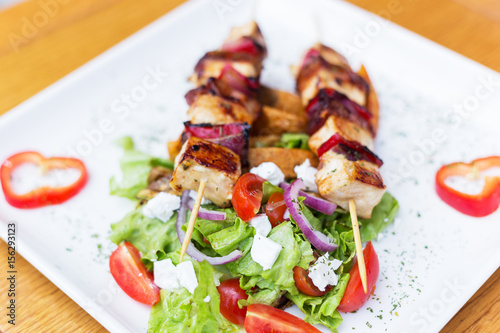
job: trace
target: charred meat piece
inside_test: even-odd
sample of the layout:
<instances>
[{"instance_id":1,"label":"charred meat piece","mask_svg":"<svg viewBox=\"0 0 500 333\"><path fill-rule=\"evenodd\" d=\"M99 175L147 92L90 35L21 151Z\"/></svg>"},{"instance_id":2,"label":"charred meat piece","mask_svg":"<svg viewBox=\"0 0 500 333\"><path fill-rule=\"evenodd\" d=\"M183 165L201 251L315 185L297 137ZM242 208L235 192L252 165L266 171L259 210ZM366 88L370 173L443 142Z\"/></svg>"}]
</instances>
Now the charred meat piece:
<instances>
[{"instance_id":1,"label":"charred meat piece","mask_svg":"<svg viewBox=\"0 0 500 333\"><path fill-rule=\"evenodd\" d=\"M239 156L228 148L209 141L195 137L190 137L184 144L180 153L176 158L175 168L172 179L169 186L178 193L188 190L198 190L200 180L205 179L207 183L204 193L204 197L221 207L230 207L234 185L241 174L241 168Z\"/></svg>"},{"instance_id":2,"label":"charred meat piece","mask_svg":"<svg viewBox=\"0 0 500 333\"><path fill-rule=\"evenodd\" d=\"M371 149L373 148L373 138L371 132L370 132L347 119L334 115L332 115L327 117L323 124L309 139L309 147L312 151L317 152L321 145L337 133L349 140L353 140L357 141Z\"/></svg>"},{"instance_id":3,"label":"charred meat piece","mask_svg":"<svg viewBox=\"0 0 500 333\"><path fill-rule=\"evenodd\" d=\"M190 80L198 86L206 83L210 77L218 78L221 74L224 68L228 65L230 66L244 76L251 79L257 80L262 69L262 63L260 58L248 53L243 52L235 53L227 51L212 51L205 54L199 61L195 67L195 73L191 76Z\"/></svg>"},{"instance_id":4,"label":"charred meat piece","mask_svg":"<svg viewBox=\"0 0 500 333\"><path fill-rule=\"evenodd\" d=\"M347 96L353 101L362 106L366 105L366 101L369 88L363 78L344 65L331 64L323 58L319 52L314 50L308 52L304 60L301 68L297 74L297 91L301 96L303 104L306 105L316 96L320 89L325 88L332 88Z\"/></svg>"},{"instance_id":5,"label":"charred meat piece","mask_svg":"<svg viewBox=\"0 0 500 333\"><path fill-rule=\"evenodd\" d=\"M371 113L368 110L352 101L344 95L330 88L325 88L320 90L316 96L311 100L306 109L308 120L307 133L311 135L318 130L330 115L335 115L349 120L357 125L369 131L374 135L374 130L370 121L372 117Z\"/></svg>"},{"instance_id":6,"label":"charred meat piece","mask_svg":"<svg viewBox=\"0 0 500 333\"><path fill-rule=\"evenodd\" d=\"M229 36L221 47L221 50L233 52L244 52L259 56L263 59L267 56L267 49L265 41L261 31L256 22L252 21L240 27L233 27L230 32Z\"/></svg>"},{"instance_id":7,"label":"charred meat piece","mask_svg":"<svg viewBox=\"0 0 500 333\"><path fill-rule=\"evenodd\" d=\"M187 102L190 106L201 96L206 95L217 96L223 98L228 102L242 105L247 111L248 117L252 119L252 122L259 117L262 107L256 98L254 93L253 95L248 95L236 89L235 89L225 82L221 80L213 78L209 78L206 85L203 85L188 92L185 96Z\"/></svg>"},{"instance_id":8,"label":"charred meat piece","mask_svg":"<svg viewBox=\"0 0 500 333\"><path fill-rule=\"evenodd\" d=\"M253 122L254 118L243 104L237 100L225 98L220 96L209 94L200 94L194 98L187 113L192 124L198 124L208 123L215 124L221 124L239 122L246 122L251 124Z\"/></svg>"},{"instance_id":9,"label":"charred meat piece","mask_svg":"<svg viewBox=\"0 0 500 333\"><path fill-rule=\"evenodd\" d=\"M385 191L385 187L377 165L364 160L352 161L342 154L329 150L320 157L320 168L316 176L316 184L320 195L324 198L337 204L344 209L349 210L349 200L354 200L357 208L357 215L363 218L370 218L373 209L380 201Z\"/></svg>"},{"instance_id":10,"label":"charred meat piece","mask_svg":"<svg viewBox=\"0 0 500 333\"><path fill-rule=\"evenodd\" d=\"M206 124L193 124L190 122L184 122L185 129L182 135L182 141L183 143L193 136L207 140L221 145L232 150L234 152L239 155L243 167L248 166L248 161L247 157L248 153L250 126L246 123L234 123L218 125Z\"/></svg>"}]
</instances>

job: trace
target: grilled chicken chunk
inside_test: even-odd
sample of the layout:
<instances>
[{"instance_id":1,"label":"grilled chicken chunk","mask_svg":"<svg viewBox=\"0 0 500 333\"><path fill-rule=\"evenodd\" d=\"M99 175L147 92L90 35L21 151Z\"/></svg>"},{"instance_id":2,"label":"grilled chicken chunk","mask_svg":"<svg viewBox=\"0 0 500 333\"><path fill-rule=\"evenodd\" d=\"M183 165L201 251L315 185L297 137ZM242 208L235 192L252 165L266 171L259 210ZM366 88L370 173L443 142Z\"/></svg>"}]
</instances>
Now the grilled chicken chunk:
<instances>
[{"instance_id":1,"label":"grilled chicken chunk","mask_svg":"<svg viewBox=\"0 0 500 333\"><path fill-rule=\"evenodd\" d=\"M364 106L366 103L366 96L368 91L368 87L364 81L360 76L349 70L341 67L332 65L328 66L323 62L318 61L307 66L301 70L297 79L297 89L301 96L303 104L306 105L316 96L320 89L329 87L334 89L345 95L358 104Z\"/></svg>"},{"instance_id":2,"label":"grilled chicken chunk","mask_svg":"<svg viewBox=\"0 0 500 333\"><path fill-rule=\"evenodd\" d=\"M353 122L352 122L345 118L333 115L328 117L323 126L311 136L308 143L311 150L317 153L318 148L335 134L338 133L345 138L352 141L357 141L371 149L373 149L373 138L371 132Z\"/></svg>"},{"instance_id":3,"label":"grilled chicken chunk","mask_svg":"<svg viewBox=\"0 0 500 333\"><path fill-rule=\"evenodd\" d=\"M348 160L344 155L336 153L332 151L327 151L320 157L320 168L316 176L316 184L320 195L324 198L337 204L344 209L349 210L349 200L354 200L357 208L357 215L363 218L370 218L373 209L380 201L385 191L385 187L377 165L364 160L352 161Z\"/></svg>"},{"instance_id":4,"label":"grilled chicken chunk","mask_svg":"<svg viewBox=\"0 0 500 333\"><path fill-rule=\"evenodd\" d=\"M255 43L262 48L263 57L267 56L267 47L264 38L260 29L258 25L255 21L252 21L240 27L233 27L230 32L229 36L224 43L223 49L228 48L235 43L240 42L241 38L249 38Z\"/></svg>"},{"instance_id":5,"label":"grilled chicken chunk","mask_svg":"<svg viewBox=\"0 0 500 333\"><path fill-rule=\"evenodd\" d=\"M239 122L246 122L250 124L253 122L254 118L246 108L238 101L225 98L216 95L204 94L195 97L187 113L191 122L194 124L209 123L216 125L217 124L221 124Z\"/></svg>"},{"instance_id":6,"label":"grilled chicken chunk","mask_svg":"<svg viewBox=\"0 0 500 333\"><path fill-rule=\"evenodd\" d=\"M308 51L302 60L300 68L296 70L297 90L302 99L303 105L307 105L311 99L315 97L320 89L325 88L332 88L345 95L360 105L365 106L369 87L362 77L352 71L345 58L332 49L322 45L317 45Z\"/></svg>"},{"instance_id":7,"label":"grilled chicken chunk","mask_svg":"<svg viewBox=\"0 0 500 333\"><path fill-rule=\"evenodd\" d=\"M234 185L241 174L240 157L229 149L209 141L194 137L190 137L184 144L181 151L176 158L175 163L175 168L172 179L169 186L178 193L188 190L198 190L200 180L204 179L208 181L204 192L204 197L221 207L230 207Z\"/></svg>"},{"instance_id":8,"label":"grilled chicken chunk","mask_svg":"<svg viewBox=\"0 0 500 333\"><path fill-rule=\"evenodd\" d=\"M219 77L223 69L226 65L230 65L232 67L244 76L248 78L258 78L263 67L261 61L256 57L247 53L235 53L227 51L213 51L205 54L195 67L195 73L191 76L189 80L199 86L205 84L210 77Z\"/></svg>"}]
</instances>

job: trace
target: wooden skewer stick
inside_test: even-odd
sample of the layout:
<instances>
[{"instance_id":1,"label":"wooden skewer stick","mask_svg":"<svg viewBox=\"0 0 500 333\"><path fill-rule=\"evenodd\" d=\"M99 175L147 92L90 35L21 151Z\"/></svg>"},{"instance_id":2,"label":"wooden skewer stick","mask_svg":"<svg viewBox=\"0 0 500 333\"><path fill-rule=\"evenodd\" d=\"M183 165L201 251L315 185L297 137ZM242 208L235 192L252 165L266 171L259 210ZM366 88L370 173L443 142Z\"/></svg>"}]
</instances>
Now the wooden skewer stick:
<instances>
[{"instance_id":1,"label":"wooden skewer stick","mask_svg":"<svg viewBox=\"0 0 500 333\"><path fill-rule=\"evenodd\" d=\"M364 257L363 252L361 240L360 236L358 218L357 220L356 206L354 200L349 200L349 207L351 218L356 248L357 258L358 265L363 288L366 295L368 293L367 286L367 276Z\"/></svg>"},{"instance_id":2,"label":"wooden skewer stick","mask_svg":"<svg viewBox=\"0 0 500 333\"><path fill-rule=\"evenodd\" d=\"M207 181L205 180L201 180L198 191L196 200L193 206L185 236L182 244L180 258L181 263L186 252L188 246L191 240L192 234L201 203Z\"/></svg>"}]
</instances>

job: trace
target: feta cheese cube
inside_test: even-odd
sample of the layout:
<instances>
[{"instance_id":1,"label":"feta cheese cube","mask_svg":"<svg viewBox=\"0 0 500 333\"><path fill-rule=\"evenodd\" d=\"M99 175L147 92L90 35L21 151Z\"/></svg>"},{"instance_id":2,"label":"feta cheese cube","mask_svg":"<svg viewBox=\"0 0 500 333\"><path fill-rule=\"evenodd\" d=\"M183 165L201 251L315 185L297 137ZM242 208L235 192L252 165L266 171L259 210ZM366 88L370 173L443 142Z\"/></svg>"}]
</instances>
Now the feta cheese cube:
<instances>
[{"instance_id":1,"label":"feta cheese cube","mask_svg":"<svg viewBox=\"0 0 500 333\"><path fill-rule=\"evenodd\" d=\"M251 250L251 256L253 260L260 265L265 270L271 269L280 254L282 246L268 238L257 233L254 238L253 244Z\"/></svg>"},{"instance_id":2,"label":"feta cheese cube","mask_svg":"<svg viewBox=\"0 0 500 333\"><path fill-rule=\"evenodd\" d=\"M328 253L326 253L317 259L316 263L309 268L309 276L314 284L319 290L324 291L328 285L337 285L338 281L338 277L335 273L335 270L339 268L342 263L343 262L336 259L329 260Z\"/></svg>"},{"instance_id":3,"label":"feta cheese cube","mask_svg":"<svg viewBox=\"0 0 500 333\"><path fill-rule=\"evenodd\" d=\"M255 174L265 179L274 185L279 186L279 184L285 180L285 176L279 167L275 163L271 162L264 162L258 166L250 169L250 173Z\"/></svg>"},{"instance_id":4,"label":"feta cheese cube","mask_svg":"<svg viewBox=\"0 0 500 333\"><path fill-rule=\"evenodd\" d=\"M253 227L256 231L256 233L265 237L268 235L272 228L270 221L266 214L259 214L252 218L249 223L251 227Z\"/></svg>"},{"instance_id":5,"label":"feta cheese cube","mask_svg":"<svg viewBox=\"0 0 500 333\"><path fill-rule=\"evenodd\" d=\"M165 223L171 218L175 210L180 209L180 197L169 193L160 192L153 198L147 202L143 209L143 213L146 217L159 219Z\"/></svg>"},{"instance_id":6,"label":"feta cheese cube","mask_svg":"<svg viewBox=\"0 0 500 333\"><path fill-rule=\"evenodd\" d=\"M154 263L154 282L159 288L164 289L168 291L172 291L180 288L180 284L176 272L176 266L172 263L171 259L166 259L164 260L158 261Z\"/></svg>"},{"instance_id":7,"label":"feta cheese cube","mask_svg":"<svg viewBox=\"0 0 500 333\"><path fill-rule=\"evenodd\" d=\"M177 272L177 277L181 286L186 288L192 295L198 284L197 278L196 276L193 265L191 261L183 261L176 266Z\"/></svg>"},{"instance_id":8,"label":"feta cheese cube","mask_svg":"<svg viewBox=\"0 0 500 333\"><path fill-rule=\"evenodd\" d=\"M198 285L197 279L192 262L190 261L185 261L176 266L172 263L171 259L165 259L154 263L154 281L157 286L168 291L174 291L184 286L190 293L194 293L194 291Z\"/></svg>"},{"instance_id":9,"label":"feta cheese cube","mask_svg":"<svg viewBox=\"0 0 500 333\"><path fill-rule=\"evenodd\" d=\"M207 303L209 303L211 299L210 295L207 295L204 299L203 301Z\"/></svg>"},{"instance_id":10,"label":"feta cheese cube","mask_svg":"<svg viewBox=\"0 0 500 333\"><path fill-rule=\"evenodd\" d=\"M316 182L316 174L318 171L317 169L311 166L310 161L309 159L306 159L302 164L294 167L294 170L297 175L297 178L299 178L303 180L306 190L314 192L318 192L317 186L315 180Z\"/></svg>"}]
</instances>

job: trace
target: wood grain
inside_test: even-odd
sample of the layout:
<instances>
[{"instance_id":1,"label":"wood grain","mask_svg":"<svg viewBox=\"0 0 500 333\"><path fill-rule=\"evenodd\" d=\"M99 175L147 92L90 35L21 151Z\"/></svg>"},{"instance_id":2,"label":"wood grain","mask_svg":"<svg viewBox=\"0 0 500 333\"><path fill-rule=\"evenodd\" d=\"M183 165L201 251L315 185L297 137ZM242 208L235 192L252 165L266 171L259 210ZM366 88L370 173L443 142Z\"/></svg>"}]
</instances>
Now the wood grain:
<instances>
[{"instance_id":1,"label":"wood grain","mask_svg":"<svg viewBox=\"0 0 500 333\"><path fill-rule=\"evenodd\" d=\"M154 0L49 0L41 1L29 0L0 13L0 114L4 113L167 12L185 0L158 1ZM398 0L404 10L390 17L392 21L500 72L500 0ZM18 275L18 326L7 325L3 314L0 320L0 331L11 332L106 332L104 328L19 255L17 259ZM500 319L500 269L494 274L444 328L442 332L496 332ZM0 240L0 269L2 282L0 286L0 304L6 304L7 284L3 282L7 266L7 245ZM388 7L395 0L349 0L355 4L377 14ZM38 19L38 25L29 38L16 39L16 35L23 36L23 28ZM52 3L52 11L41 4ZM48 20L44 23L42 13L47 13Z\"/></svg>"}]
</instances>

